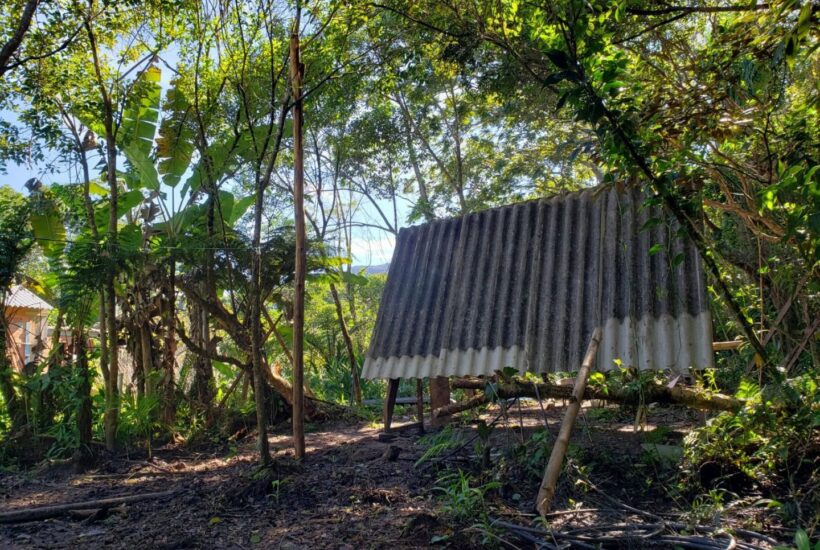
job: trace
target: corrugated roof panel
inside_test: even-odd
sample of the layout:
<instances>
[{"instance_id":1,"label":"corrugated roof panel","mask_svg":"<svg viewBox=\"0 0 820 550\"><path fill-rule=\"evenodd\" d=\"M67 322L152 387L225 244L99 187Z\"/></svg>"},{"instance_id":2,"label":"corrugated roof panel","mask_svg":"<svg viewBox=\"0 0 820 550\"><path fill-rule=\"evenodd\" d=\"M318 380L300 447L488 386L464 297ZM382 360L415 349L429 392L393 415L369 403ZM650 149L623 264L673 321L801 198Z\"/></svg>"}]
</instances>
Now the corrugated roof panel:
<instances>
[{"instance_id":1,"label":"corrugated roof panel","mask_svg":"<svg viewBox=\"0 0 820 550\"><path fill-rule=\"evenodd\" d=\"M15 285L10 288L5 300L5 306L11 308L20 308L42 310L49 310L53 309L51 305L29 290L21 285Z\"/></svg>"},{"instance_id":2,"label":"corrugated roof panel","mask_svg":"<svg viewBox=\"0 0 820 550\"><path fill-rule=\"evenodd\" d=\"M711 325L702 267L693 243L677 235L677 224L668 221L659 207L647 204L642 192L599 188L523 203L404 229L399 235L363 373L366 378L416 377L490 374L510 365L520 371L550 372L577 370L594 328L601 324L604 330L598 358L598 370L611 369L618 361L625 366L681 371L712 366ZM662 245L662 252L649 253L653 245Z\"/></svg>"}]
</instances>

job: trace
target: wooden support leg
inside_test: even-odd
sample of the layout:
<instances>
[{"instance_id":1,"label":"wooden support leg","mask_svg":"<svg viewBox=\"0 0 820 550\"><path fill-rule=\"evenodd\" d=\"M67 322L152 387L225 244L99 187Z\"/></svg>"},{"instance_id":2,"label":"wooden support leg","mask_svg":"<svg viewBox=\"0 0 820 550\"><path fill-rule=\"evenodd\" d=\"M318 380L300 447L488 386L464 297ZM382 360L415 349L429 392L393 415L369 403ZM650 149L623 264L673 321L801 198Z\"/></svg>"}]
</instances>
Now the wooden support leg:
<instances>
[{"instance_id":1,"label":"wooden support leg","mask_svg":"<svg viewBox=\"0 0 820 550\"><path fill-rule=\"evenodd\" d=\"M393 378L388 381L387 393L384 404L383 421L384 419L384 431L389 432L391 427L392 419L398 391L400 378Z\"/></svg>"},{"instance_id":2,"label":"wooden support leg","mask_svg":"<svg viewBox=\"0 0 820 550\"><path fill-rule=\"evenodd\" d=\"M425 434L424 425L424 392L423 379L417 379L416 396L416 403L418 422L418 428L419 434Z\"/></svg>"},{"instance_id":3,"label":"wooden support leg","mask_svg":"<svg viewBox=\"0 0 820 550\"><path fill-rule=\"evenodd\" d=\"M445 377L430 378L429 386L431 411L446 406L450 404L450 394L449 379ZM444 416L434 417L431 421L431 425L435 427L444 425L449 422L449 417Z\"/></svg>"},{"instance_id":4,"label":"wooden support leg","mask_svg":"<svg viewBox=\"0 0 820 550\"><path fill-rule=\"evenodd\" d=\"M601 337L601 327L595 329L579 371L575 384L570 402L561 425L558 437L553 447L538 493L536 501L536 510L544 517L549 511L565 454L567 450L571 433L582 402L588 377L596 356Z\"/></svg>"}]
</instances>

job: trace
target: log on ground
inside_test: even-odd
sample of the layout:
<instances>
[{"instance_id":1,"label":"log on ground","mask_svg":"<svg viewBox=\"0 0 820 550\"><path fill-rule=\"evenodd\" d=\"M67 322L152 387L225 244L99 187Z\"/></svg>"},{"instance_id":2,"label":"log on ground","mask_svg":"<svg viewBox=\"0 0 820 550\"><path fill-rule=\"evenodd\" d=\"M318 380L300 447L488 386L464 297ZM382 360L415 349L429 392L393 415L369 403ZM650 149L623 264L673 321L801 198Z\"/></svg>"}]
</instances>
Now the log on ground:
<instances>
[{"instance_id":1,"label":"log on ground","mask_svg":"<svg viewBox=\"0 0 820 550\"><path fill-rule=\"evenodd\" d=\"M584 394L584 400L603 400L623 404L634 405L654 403L683 405L692 408L713 411L725 411L736 412L744 405L743 401L730 396L679 386L670 388L664 385L653 384L645 386L642 396L636 392L610 389L607 393L603 389L586 387ZM573 387L546 383L529 383L516 380L508 382L493 383L493 397L507 399L523 397L542 398L571 399ZM433 416L446 416L476 407L489 402L492 398L483 394L467 400L441 407L433 411ZM454 381L454 387L470 389L485 389L489 381L468 379Z\"/></svg>"},{"instance_id":2,"label":"log on ground","mask_svg":"<svg viewBox=\"0 0 820 550\"><path fill-rule=\"evenodd\" d=\"M96 510L109 508L121 505L150 500L160 500L176 494L177 490L147 493L80 502L62 504L17 510L0 513L0 523L18 523L46 519L66 514L73 511L84 510Z\"/></svg>"}]
</instances>

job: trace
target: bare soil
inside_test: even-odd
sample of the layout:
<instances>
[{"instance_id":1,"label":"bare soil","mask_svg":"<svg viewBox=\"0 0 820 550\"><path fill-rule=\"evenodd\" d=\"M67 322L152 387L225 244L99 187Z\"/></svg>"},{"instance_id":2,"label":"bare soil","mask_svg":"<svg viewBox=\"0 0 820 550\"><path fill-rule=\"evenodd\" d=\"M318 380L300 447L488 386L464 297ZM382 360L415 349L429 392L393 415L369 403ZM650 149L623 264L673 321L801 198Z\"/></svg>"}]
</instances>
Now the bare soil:
<instances>
[{"instance_id":1,"label":"bare soil","mask_svg":"<svg viewBox=\"0 0 820 550\"><path fill-rule=\"evenodd\" d=\"M379 427L371 423L330 422L307 434L307 458L300 463L293 460L287 424L280 426L269 439L276 464L272 477L257 481L253 438L249 437L234 446L223 445L197 451L183 444L156 449L153 461L137 456L115 458L84 474L75 474L69 464L53 464L25 473L0 473L0 511L152 492L175 490L173 497L136 503L98 513L88 512L22 524L0 525L0 548L148 548L161 549L204 548L420 548L442 543L459 549L481 545L482 533L469 525L453 524L437 501L434 487L442 469L460 467L482 480L481 459L475 455L476 427L467 413L458 427L468 444L418 468L415 464L427 445L413 429L397 431L389 441L382 440ZM634 419L617 409L584 407L576 425L570 459L590 482L579 484L577 476L564 476L553 508L560 512L549 520L557 529L608 521L639 521L641 516L618 510L617 501L654 514L676 517L692 506L684 493L668 490L669 474L660 462L646 461L646 433L662 425L662 445L678 446L682 437L703 420L702 414L676 408L650 409L644 433L634 432ZM487 494L489 516L525 525L533 522L532 507L538 483L532 468L522 467L521 442L546 423L555 435L564 410L559 403L542 410L532 403L500 415L495 404L482 417L488 424L500 416L492 435L489 456L497 476L502 472L501 487ZM750 507L737 506L739 513L719 518L723 525L750 526L777 536L779 527Z\"/></svg>"}]
</instances>

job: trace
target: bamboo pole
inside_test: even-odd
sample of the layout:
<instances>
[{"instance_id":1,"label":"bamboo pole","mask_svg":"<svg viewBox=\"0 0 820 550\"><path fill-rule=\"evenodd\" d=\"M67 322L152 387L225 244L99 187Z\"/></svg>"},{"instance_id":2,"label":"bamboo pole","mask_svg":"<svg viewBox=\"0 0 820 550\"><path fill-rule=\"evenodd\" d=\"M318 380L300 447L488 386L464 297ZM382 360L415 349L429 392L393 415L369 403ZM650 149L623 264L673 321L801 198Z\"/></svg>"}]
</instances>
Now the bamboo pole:
<instances>
[{"instance_id":1,"label":"bamboo pole","mask_svg":"<svg viewBox=\"0 0 820 550\"><path fill-rule=\"evenodd\" d=\"M290 45L290 71L294 101L293 110L294 168L294 201L296 234L293 344L292 425L294 450L296 459L303 459L305 452L304 425L304 390L303 353L305 273L306 266L305 243L304 181L302 124L303 112L302 89L303 69L300 59L299 26L299 6L291 36Z\"/></svg>"},{"instance_id":2,"label":"bamboo pole","mask_svg":"<svg viewBox=\"0 0 820 550\"><path fill-rule=\"evenodd\" d=\"M567 450L571 433L583 399L586 383L597 353L601 337L601 330L599 326L594 331L585 356L580 368L573 391L571 401L568 407L560 429L558 437L555 443L539 489L536 501L536 510L544 517L549 511L565 454Z\"/></svg>"}]
</instances>

